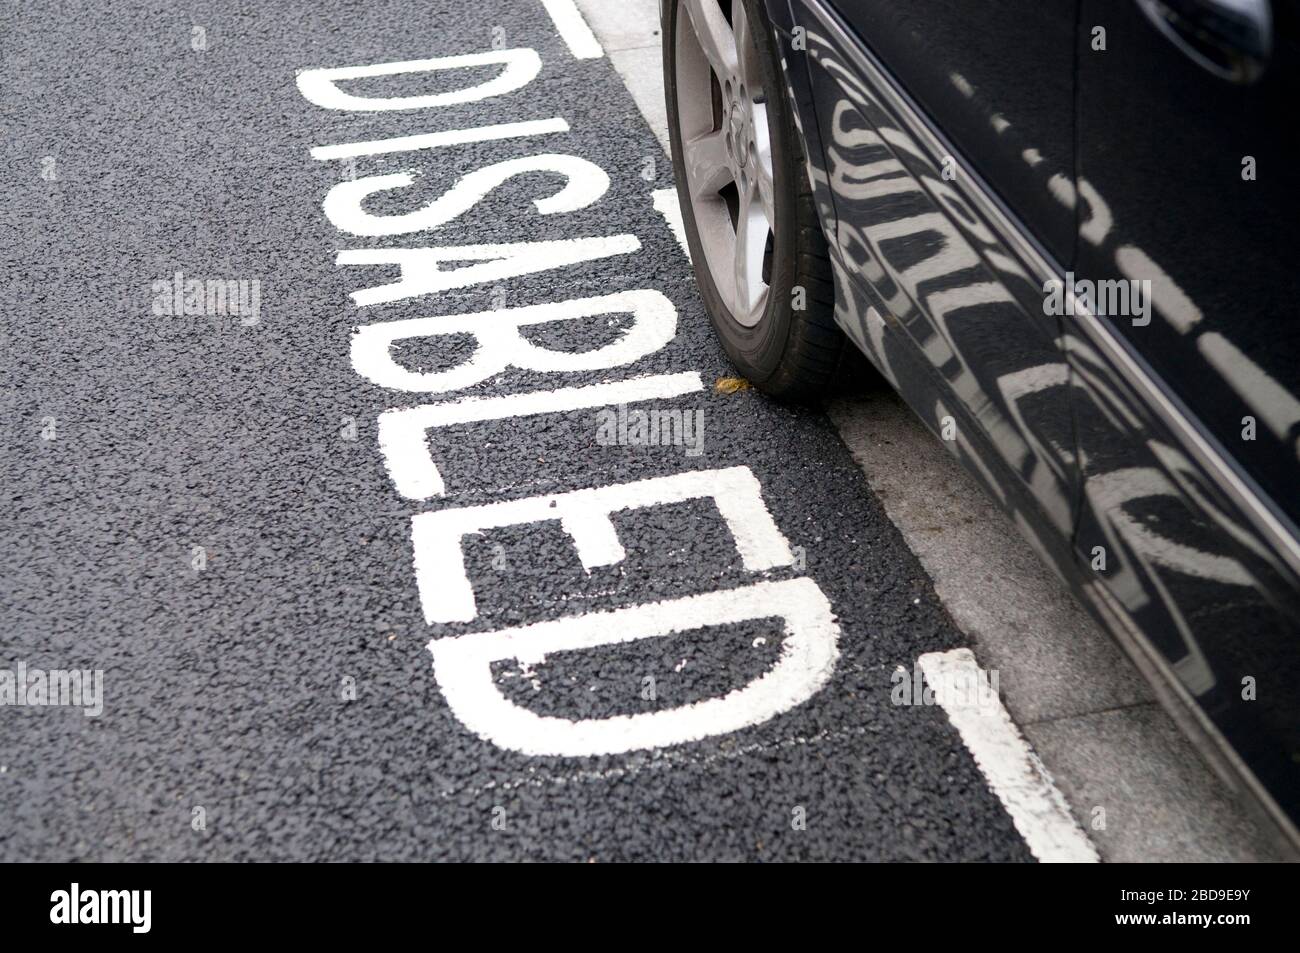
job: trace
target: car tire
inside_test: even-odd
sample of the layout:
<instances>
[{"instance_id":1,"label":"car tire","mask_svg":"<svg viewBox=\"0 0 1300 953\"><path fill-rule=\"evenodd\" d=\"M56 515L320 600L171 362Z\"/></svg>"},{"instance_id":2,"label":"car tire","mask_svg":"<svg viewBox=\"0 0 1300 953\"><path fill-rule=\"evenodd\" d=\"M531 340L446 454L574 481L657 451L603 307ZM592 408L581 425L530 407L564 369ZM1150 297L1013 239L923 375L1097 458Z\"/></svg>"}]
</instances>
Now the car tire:
<instances>
[{"instance_id":1,"label":"car tire","mask_svg":"<svg viewBox=\"0 0 1300 953\"><path fill-rule=\"evenodd\" d=\"M778 399L807 402L826 393L845 369L866 364L834 320L835 290L828 251L805 170L803 148L786 94L775 34L759 0L667 0L664 9L664 72L673 165L688 243L702 299L719 340L738 371L759 389ZM758 215L770 219L761 258L753 238L763 226ZM728 33L733 38L730 52L721 47ZM703 39L693 20L703 19ZM743 215L746 244L739 240ZM763 195L767 175L771 196ZM732 253L728 258L728 218Z\"/></svg>"}]
</instances>

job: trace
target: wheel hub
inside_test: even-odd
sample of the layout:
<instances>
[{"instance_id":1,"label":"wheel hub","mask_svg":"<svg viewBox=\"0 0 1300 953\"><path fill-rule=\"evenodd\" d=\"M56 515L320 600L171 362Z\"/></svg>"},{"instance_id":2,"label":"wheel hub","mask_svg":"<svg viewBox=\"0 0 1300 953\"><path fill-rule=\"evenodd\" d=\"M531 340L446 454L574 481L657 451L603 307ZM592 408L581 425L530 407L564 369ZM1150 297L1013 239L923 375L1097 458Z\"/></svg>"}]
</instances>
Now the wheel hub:
<instances>
[{"instance_id":1,"label":"wheel hub","mask_svg":"<svg viewBox=\"0 0 1300 953\"><path fill-rule=\"evenodd\" d=\"M727 123L727 140L728 152L733 162L733 170L738 173L742 172L748 164L750 156L749 140L752 121L744 104L743 96L740 101L733 101L730 108Z\"/></svg>"}]
</instances>

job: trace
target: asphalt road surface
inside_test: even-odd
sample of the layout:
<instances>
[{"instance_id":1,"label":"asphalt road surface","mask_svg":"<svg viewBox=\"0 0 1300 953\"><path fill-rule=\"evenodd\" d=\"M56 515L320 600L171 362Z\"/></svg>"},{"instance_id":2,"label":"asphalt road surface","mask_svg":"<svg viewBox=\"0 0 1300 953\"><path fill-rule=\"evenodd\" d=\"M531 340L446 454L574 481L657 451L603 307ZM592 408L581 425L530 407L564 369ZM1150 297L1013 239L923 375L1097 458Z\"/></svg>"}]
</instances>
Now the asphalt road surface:
<instances>
[{"instance_id":1,"label":"asphalt road surface","mask_svg":"<svg viewBox=\"0 0 1300 953\"><path fill-rule=\"evenodd\" d=\"M941 704L898 704L896 670L966 645L827 417L719 383L733 374L712 336L682 251L653 196L672 185L669 165L609 61L572 46L537 0L266 2L68 4L46 11L9 3L0 14L6 200L0 222L4 454L0 464L0 668L103 671L102 714L34 704L0 709L0 860L685 859L1034 860L1035 853ZM313 158L313 148L559 119L532 136L340 150L342 158ZM636 410L680 411L677 443L638 443ZM305 72L474 55L481 61L359 76ZM353 296L398 281L399 249L449 249L471 250L411 258L389 302ZM493 274L485 245L611 240L524 249ZM434 269L487 268L421 294ZM495 80L520 86L475 99L462 92ZM356 331L404 321L394 342ZM223 305L206 283L231 282Z\"/></svg>"}]
</instances>

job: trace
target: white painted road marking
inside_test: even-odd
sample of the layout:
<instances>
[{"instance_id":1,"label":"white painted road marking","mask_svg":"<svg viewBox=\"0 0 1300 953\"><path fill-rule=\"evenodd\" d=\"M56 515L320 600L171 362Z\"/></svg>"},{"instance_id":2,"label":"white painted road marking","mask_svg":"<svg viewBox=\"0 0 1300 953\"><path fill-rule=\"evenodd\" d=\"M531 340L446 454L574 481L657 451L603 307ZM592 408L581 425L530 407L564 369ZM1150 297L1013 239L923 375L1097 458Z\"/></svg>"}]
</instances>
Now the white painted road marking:
<instances>
[{"instance_id":1,"label":"white painted road marking","mask_svg":"<svg viewBox=\"0 0 1300 953\"><path fill-rule=\"evenodd\" d=\"M825 594L807 577L539 623L517 629L432 642L437 678L453 712L481 736L514 750L587 756L681 743L755 725L806 701L830 680L838 654L838 630ZM655 289L637 289L604 296L483 312L371 323L357 328L352 347L353 369L382 388L438 394L477 385L512 366L542 372L598 371L628 365L665 347L675 339L678 317L672 301ZM691 472L518 500L420 513L412 518L413 563L423 611L429 624L474 621L478 612L462 549L462 538L494 527L560 521L585 568L613 565L627 557L612 514L688 500L711 499L726 523L746 570L757 573L795 564L793 552L765 504L760 483L747 467ZM585 722L536 716L513 705L494 688L491 661L554 646L553 651L629 641L712 625L775 617L784 618L787 635L777 665L742 689L673 710ZM549 153L510 158L464 173L452 187L420 209L400 215L369 214L362 203L377 192L411 187L417 172L401 171L339 182L321 204L326 217L340 232L369 237L396 236L436 229L470 210L494 189L517 175L547 172L565 179L561 189L532 203L538 215L564 214L586 208L604 196L612 183L604 169L578 156ZM542 64L534 49L521 49L298 73L298 87L309 101L328 109L373 111L423 108L476 101L520 89L537 76ZM428 499L446 492L425 435L429 426L535 414L703 389L698 371L486 397L384 412L380 419L380 442L391 477L407 498ZM452 247L378 248L339 251L338 265L397 265L398 280L352 293L359 308L635 252L641 244L633 234L542 242ZM493 79L449 92L382 99L345 93L336 85L342 81L498 64L504 67ZM493 138L522 139L536 128L521 122L317 148L315 158L377 155ZM520 331L525 325L629 313L634 321L613 342L593 350L570 352L534 345ZM478 339L473 355L450 370L420 373L400 365L392 353L404 338L467 333ZM562 36L578 59L604 55L572 1L544 0ZM515 644L519 632L527 632L528 647Z\"/></svg>"},{"instance_id":2,"label":"white painted road marking","mask_svg":"<svg viewBox=\"0 0 1300 953\"><path fill-rule=\"evenodd\" d=\"M426 500L445 494L445 486L437 465L433 461L425 434L429 429L479 421L565 412L579 409L668 399L703 390L703 382L697 371L642 377L583 386L487 397L472 397L435 404L388 410L379 416L378 440L390 477L399 493L407 499Z\"/></svg>"},{"instance_id":3,"label":"white painted road marking","mask_svg":"<svg viewBox=\"0 0 1300 953\"><path fill-rule=\"evenodd\" d=\"M566 214L590 206L607 192L611 183L606 172L590 161L576 156L557 154L539 154L512 159L483 166L463 176L447 191L416 211L393 215L374 215L363 208L364 201L377 192L410 187L417 177L409 172L375 175L339 183L331 188L323 203L324 214L338 230L354 235L370 237L391 236L436 229L452 221L472 208L492 191L515 176L544 172L561 175L566 182L559 191L533 201L538 215Z\"/></svg>"},{"instance_id":4,"label":"white painted road marking","mask_svg":"<svg viewBox=\"0 0 1300 953\"><path fill-rule=\"evenodd\" d=\"M634 253L643 247L635 235L624 234L606 237L593 237L517 243L411 248L378 248L339 251L336 265L397 265L399 273L398 281L352 292L351 296L357 307L366 307L473 285L495 282L603 258ZM472 265L443 270L442 263L480 262Z\"/></svg>"},{"instance_id":5,"label":"white painted road marking","mask_svg":"<svg viewBox=\"0 0 1300 953\"><path fill-rule=\"evenodd\" d=\"M669 298L653 289L642 289L595 297L468 314L396 320L360 326L354 335L350 352L354 371L381 387L417 393L440 393L472 387L512 367L541 372L565 373L609 369L634 363L666 346L676 335L679 315ZM533 343L520 330L527 327L608 315L629 315L632 323L611 342L586 351L557 350ZM477 346L468 358L453 367L437 372L415 372L399 365L392 355L395 342L417 337L436 338L471 334Z\"/></svg>"},{"instance_id":6,"label":"white painted road marking","mask_svg":"<svg viewBox=\"0 0 1300 953\"><path fill-rule=\"evenodd\" d=\"M700 499L712 499L731 533L746 570L760 572L795 563L792 550L767 509L758 480L746 466L726 469L695 471L625 483L481 505L421 513L411 518L415 572L426 621L430 624L474 621L478 613L474 592L464 564L462 537L500 527L557 521L573 541L584 570L618 564L627 556L611 518L614 513Z\"/></svg>"},{"instance_id":7,"label":"white painted road marking","mask_svg":"<svg viewBox=\"0 0 1300 953\"><path fill-rule=\"evenodd\" d=\"M962 648L946 652L924 654L917 660L926 680L982 772L992 791L997 795L1034 856L1044 862L1099 862L1097 850L1072 816L1065 801L1048 772L1022 736L999 699L994 704L982 703L990 693L981 692L976 696L966 689L976 681L987 688L987 676L979 667L971 650Z\"/></svg>"},{"instance_id":8,"label":"white painted road marking","mask_svg":"<svg viewBox=\"0 0 1300 953\"><path fill-rule=\"evenodd\" d=\"M675 188L655 190L652 194L653 207L664 217L681 249L689 261L691 257L685 230L678 192Z\"/></svg>"},{"instance_id":9,"label":"white painted road marking","mask_svg":"<svg viewBox=\"0 0 1300 953\"><path fill-rule=\"evenodd\" d=\"M767 582L667 601L547 621L516 628L430 641L436 678L449 707L470 730L497 745L530 755L579 757L614 754L696 741L754 726L805 703L830 681L838 656L839 630L826 597L810 578ZM780 656L774 667L745 686L726 695L662 711L578 721L538 715L504 698L493 680L492 663L509 658L537 665L549 654L623 643L763 618L781 618L785 633Z\"/></svg>"},{"instance_id":10,"label":"white painted road marking","mask_svg":"<svg viewBox=\"0 0 1300 953\"><path fill-rule=\"evenodd\" d=\"M298 73L296 83L303 96L314 104L326 109L360 111L411 110L474 102L515 91L531 82L541 70L541 58L531 47L353 67L308 69ZM336 86L337 81L426 72L473 68L499 64L505 67L496 77L470 87L430 95L394 97L368 97L345 93Z\"/></svg>"},{"instance_id":11,"label":"white painted road marking","mask_svg":"<svg viewBox=\"0 0 1300 953\"><path fill-rule=\"evenodd\" d=\"M549 119L488 125L470 128L318 147L311 148L311 158L323 161L444 147L461 144L501 140L570 132L569 124L563 118L554 117Z\"/></svg>"},{"instance_id":12,"label":"white painted road marking","mask_svg":"<svg viewBox=\"0 0 1300 953\"><path fill-rule=\"evenodd\" d=\"M603 48L572 0L542 0L543 5L553 21L562 38L575 58L582 59L601 58L604 54Z\"/></svg>"}]
</instances>

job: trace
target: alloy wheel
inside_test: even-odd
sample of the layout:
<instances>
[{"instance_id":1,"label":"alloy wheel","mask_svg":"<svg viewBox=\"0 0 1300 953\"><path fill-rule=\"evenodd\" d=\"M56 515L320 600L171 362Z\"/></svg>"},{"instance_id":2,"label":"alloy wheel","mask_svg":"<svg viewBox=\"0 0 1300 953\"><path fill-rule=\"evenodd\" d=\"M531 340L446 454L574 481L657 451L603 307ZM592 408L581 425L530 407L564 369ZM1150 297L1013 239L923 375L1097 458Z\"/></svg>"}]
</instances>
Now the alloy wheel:
<instances>
[{"instance_id":1,"label":"alloy wheel","mask_svg":"<svg viewBox=\"0 0 1300 953\"><path fill-rule=\"evenodd\" d=\"M775 204L767 94L749 17L741 0L682 0L675 36L677 99L682 151L691 206L711 279L734 319L744 327L754 327L765 313L769 291L771 245L775 220Z\"/></svg>"}]
</instances>

